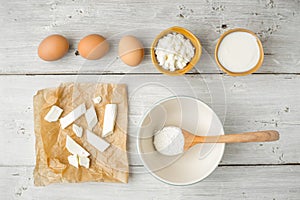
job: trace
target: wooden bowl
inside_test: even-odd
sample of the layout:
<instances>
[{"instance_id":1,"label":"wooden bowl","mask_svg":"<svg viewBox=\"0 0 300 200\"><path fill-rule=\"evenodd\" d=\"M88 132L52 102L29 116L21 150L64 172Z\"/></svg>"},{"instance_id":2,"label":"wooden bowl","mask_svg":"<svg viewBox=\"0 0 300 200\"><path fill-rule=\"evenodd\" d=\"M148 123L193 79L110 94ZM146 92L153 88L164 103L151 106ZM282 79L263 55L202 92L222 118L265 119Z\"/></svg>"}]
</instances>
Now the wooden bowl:
<instances>
[{"instance_id":1,"label":"wooden bowl","mask_svg":"<svg viewBox=\"0 0 300 200\"><path fill-rule=\"evenodd\" d=\"M154 65L159 71L167 75L175 76L184 74L191 70L197 63L199 60L202 52L202 48L200 42L196 36L185 28L175 26L167 29L161 32L154 40L151 46L151 58ZM159 40L160 39L166 35L173 32L181 34L186 38L190 40L192 44L195 49L195 53L193 58L192 59L183 69L172 71L166 70L162 67L159 64L155 53L155 49Z\"/></svg>"},{"instance_id":2,"label":"wooden bowl","mask_svg":"<svg viewBox=\"0 0 300 200\"><path fill-rule=\"evenodd\" d=\"M263 48L261 42L255 33L249 30L241 28L235 28L237 29L233 29L229 30L222 34L217 43L215 50L215 58L216 62L221 70L232 76L243 76L251 74L257 71L261 66L263 62L264 58L264 53ZM243 72L234 72L230 71L223 66L220 62L218 58L218 53L219 47L222 41L228 34L232 33L235 32L246 32L254 36L255 37L259 47L260 53L260 57L258 63L251 69L247 71Z\"/></svg>"}]
</instances>

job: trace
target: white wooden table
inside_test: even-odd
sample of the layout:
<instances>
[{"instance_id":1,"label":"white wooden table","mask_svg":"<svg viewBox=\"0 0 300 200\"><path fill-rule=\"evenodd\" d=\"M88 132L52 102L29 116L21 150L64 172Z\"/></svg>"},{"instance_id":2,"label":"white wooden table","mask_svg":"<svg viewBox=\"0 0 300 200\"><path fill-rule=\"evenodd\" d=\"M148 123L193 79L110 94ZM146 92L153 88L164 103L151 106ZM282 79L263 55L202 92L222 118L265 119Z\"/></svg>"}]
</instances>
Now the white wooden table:
<instances>
[{"instance_id":1,"label":"white wooden table","mask_svg":"<svg viewBox=\"0 0 300 200\"><path fill-rule=\"evenodd\" d=\"M112 0L108 1L84 0L35 0L29 1L15 0L9 1L1 0L0 7L0 110L0 199L90 199L228 199L300 199L300 75L300 36L300 1L281 1L277 0L255 1L205 1L191 0L183 2L176 2L165 0L145 2L135 0L131 1ZM32 174L35 163L32 97L38 89L58 86L60 82L73 81L100 81L110 82L123 82L128 84L130 105L128 146L131 173L128 184L87 183L81 184L57 184L44 187L34 187ZM181 81L191 84L196 96L213 107L224 122L225 133L269 129L280 130L281 138L279 142L227 145L223 159L216 171L203 181L190 186L180 187L171 186L158 181L145 171L140 159L136 154L135 127L145 109L155 101L170 95L166 90L185 95L186 91ZM182 26L189 29L199 37L207 55L203 55L199 68L178 81L160 74L152 66L148 50L144 62L137 68L129 68L116 58L116 50L119 35L134 34L148 47L156 33L174 25ZM222 73L213 65L204 60L213 57L214 45L222 32L234 27L245 27L257 33L262 40L265 52L265 60L262 68L255 74L244 77L231 77ZM112 51L100 61L88 62L74 54L80 38L91 33L99 33L111 39ZM37 55L37 46L42 39L53 33L62 34L69 38L71 45L69 54L60 61L49 63L41 61ZM144 89L136 92L137 84L147 83ZM162 82L164 87L154 84L148 84L151 80L155 83Z\"/></svg>"}]
</instances>

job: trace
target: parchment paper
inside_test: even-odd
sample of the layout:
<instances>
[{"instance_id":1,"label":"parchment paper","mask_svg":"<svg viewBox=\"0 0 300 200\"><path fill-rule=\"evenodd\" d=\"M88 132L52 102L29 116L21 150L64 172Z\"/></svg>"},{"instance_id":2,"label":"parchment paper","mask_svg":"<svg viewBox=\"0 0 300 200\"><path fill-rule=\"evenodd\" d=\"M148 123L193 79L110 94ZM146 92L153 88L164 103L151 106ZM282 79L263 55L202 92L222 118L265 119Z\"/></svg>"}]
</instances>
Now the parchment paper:
<instances>
[{"instance_id":1,"label":"parchment paper","mask_svg":"<svg viewBox=\"0 0 300 200\"><path fill-rule=\"evenodd\" d=\"M64 83L57 88L45 89L38 91L34 98L34 127L36 138L36 165L34 171L34 185L41 186L61 182L85 182L89 181L102 182L118 182L127 183L129 170L126 148L128 113L127 92L126 85L116 84L69 83ZM102 153L95 148L86 141L86 136L87 124L84 115L74 122L84 128L84 133L82 138L78 138L72 130L72 124L65 129L61 129L59 121L50 123L44 120L44 117L53 105L57 105L64 110L61 117L65 116L75 108L84 102L87 108L94 104L97 115L99 121L92 131L101 138L105 106L107 103L114 103L118 105L118 113L114 133L104 139L112 145L107 150ZM72 154L65 148L66 135L70 136L91 154L90 159L91 161L89 170L83 167L75 168L68 163L67 157ZM99 105L93 103L92 99L98 96L102 96L102 101Z\"/></svg>"}]
</instances>

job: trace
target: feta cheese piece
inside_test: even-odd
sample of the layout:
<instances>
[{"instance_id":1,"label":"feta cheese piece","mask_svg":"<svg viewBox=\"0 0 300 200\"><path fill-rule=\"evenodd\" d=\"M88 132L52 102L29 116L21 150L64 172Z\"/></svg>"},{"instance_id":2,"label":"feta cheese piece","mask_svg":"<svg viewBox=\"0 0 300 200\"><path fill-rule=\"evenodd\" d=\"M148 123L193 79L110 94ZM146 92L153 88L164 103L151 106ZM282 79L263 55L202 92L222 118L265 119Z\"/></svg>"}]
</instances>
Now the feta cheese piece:
<instances>
[{"instance_id":1,"label":"feta cheese piece","mask_svg":"<svg viewBox=\"0 0 300 200\"><path fill-rule=\"evenodd\" d=\"M96 112L94 106L92 106L86 111L85 116L85 118L89 129L92 130L97 123L98 121Z\"/></svg>"},{"instance_id":2,"label":"feta cheese piece","mask_svg":"<svg viewBox=\"0 0 300 200\"><path fill-rule=\"evenodd\" d=\"M105 108L104 122L103 123L102 137L105 137L113 133L114 128L117 115L117 104L107 104Z\"/></svg>"},{"instance_id":3,"label":"feta cheese piece","mask_svg":"<svg viewBox=\"0 0 300 200\"><path fill-rule=\"evenodd\" d=\"M75 167L78 168L78 163L79 165L78 160L78 155L75 154L73 155L68 156L68 160L69 164L70 164Z\"/></svg>"},{"instance_id":4,"label":"feta cheese piece","mask_svg":"<svg viewBox=\"0 0 300 200\"><path fill-rule=\"evenodd\" d=\"M94 98L93 97L93 101L95 104L99 104L102 100L103 99L99 96L98 96Z\"/></svg>"},{"instance_id":5,"label":"feta cheese piece","mask_svg":"<svg viewBox=\"0 0 300 200\"><path fill-rule=\"evenodd\" d=\"M69 136L67 134L66 143L66 147L69 152L75 155L76 153L79 156L83 157L87 157L91 154L89 153L82 147L77 143Z\"/></svg>"},{"instance_id":6,"label":"feta cheese piece","mask_svg":"<svg viewBox=\"0 0 300 200\"><path fill-rule=\"evenodd\" d=\"M61 126L63 129L67 127L71 124L86 112L86 108L84 103L80 105L64 117L61 118L60 121Z\"/></svg>"},{"instance_id":7,"label":"feta cheese piece","mask_svg":"<svg viewBox=\"0 0 300 200\"><path fill-rule=\"evenodd\" d=\"M90 164L90 159L86 157L80 157L79 155L78 159L80 167L81 166L86 167L84 168L89 168Z\"/></svg>"},{"instance_id":8,"label":"feta cheese piece","mask_svg":"<svg viewBox=\"0 0 300 200\"><path fill-rule=\"evenodd\" d=\"M75 124L73 124L72 127L73 132L75 133L77 137L82 137L83 132L83 128Z\"/></svg>"},{"instance_id":9,"label":"feta cheese piece","mask_svg":"<svg viewBox=\"0 0 300 200\"><path fill-rule=\"evenodd\" d=\"M48 121L49 122L56 122L62 113L63 111L64 110L59 107L55 105L53 105L44 118L44 120Z\"/></svg>"},{"instance_id":10,"label":"feta cheese piece","mask_svg":"<svg viewBox=\"0 0 300 200\"><path fill-rule=\"evenodd\" d=\"M96 148L100 151L103 152L110 146L110 143L107 142L93 133L87 130L87 141Z\"/></svg>"}]
</instances>

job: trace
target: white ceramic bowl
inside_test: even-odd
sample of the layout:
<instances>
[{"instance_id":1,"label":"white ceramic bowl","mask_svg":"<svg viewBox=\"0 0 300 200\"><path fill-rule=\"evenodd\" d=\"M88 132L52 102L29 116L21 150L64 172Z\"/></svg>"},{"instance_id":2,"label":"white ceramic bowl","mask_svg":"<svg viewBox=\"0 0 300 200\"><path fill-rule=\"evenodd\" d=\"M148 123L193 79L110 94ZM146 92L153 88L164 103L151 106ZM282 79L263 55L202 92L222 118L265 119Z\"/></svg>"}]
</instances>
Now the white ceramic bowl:
<instances>
[{"instance_id":1,"label":"white ceramic bowl","mask_svg":"<svg viewBox=\"0 0 300 200\"><path fill-rule=\"evenodd\" d=\"M146 112L141 121L139 126L137 142L139 154L144 165L153 176L166 183L174 185L187 185L195 183L202 180L214 171L220 162L224 152L225 144L200 144L196 145L183 154L176 156L164 156L156 151L153 144L153 134L164 126L168 126L172 125L182 128L198 135L223 135L224 132L222 124L217 116L211 108L201 101L197 99L189 97L171 97L155 104L150 110Z\"/></svg>"}]
</instances>

